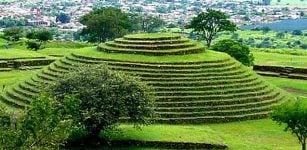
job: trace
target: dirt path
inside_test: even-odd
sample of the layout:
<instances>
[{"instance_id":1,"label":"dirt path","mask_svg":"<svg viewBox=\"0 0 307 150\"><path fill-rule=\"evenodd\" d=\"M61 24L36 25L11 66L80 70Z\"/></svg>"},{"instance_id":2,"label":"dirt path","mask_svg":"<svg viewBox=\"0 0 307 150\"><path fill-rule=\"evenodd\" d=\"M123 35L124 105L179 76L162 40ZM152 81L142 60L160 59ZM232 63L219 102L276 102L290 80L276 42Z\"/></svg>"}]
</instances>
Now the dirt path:
<instances>
[{"instance_id":1,"label":"dirt path","mask_svg":"<svg viewBox=\"0 0 307 150\"><path fill-rule=\"evenodd\" d=\"M283 89L290 93L295 94L297 96L302 96L307 97L307 91L293 88L286 87L284 88Z\"/></svg>"}]
</instances>

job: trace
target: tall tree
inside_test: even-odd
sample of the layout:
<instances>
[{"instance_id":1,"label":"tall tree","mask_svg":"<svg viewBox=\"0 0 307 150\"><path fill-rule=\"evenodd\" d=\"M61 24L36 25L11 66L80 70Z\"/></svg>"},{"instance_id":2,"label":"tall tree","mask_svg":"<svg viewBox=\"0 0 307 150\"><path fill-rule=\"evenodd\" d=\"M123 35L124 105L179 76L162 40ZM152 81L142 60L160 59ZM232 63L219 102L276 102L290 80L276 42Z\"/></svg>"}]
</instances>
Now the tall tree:
<instances>
[{"instance_id":1,"label":"tall tree","mask_svg":"<svg viewBox=\"0 0 307 150\"><path fill-rule=\"evenodd\" d=\"M130 19L129 18L129 14L123 12L119 9L111 7L107 7L105 8L97 9L82 17L81 18L80 22L87 27L83 29L82 34L88 36L89 36L89 41L94 42L103 42L109 39L111 39L122 36L132 29L132 23Z\"/></svg>"},{"instance_id":2,"label":"tall tree","mask_svg":"<svg viewBox=\"0 0 307 150\"><path fill-rule=\"evenodd\" d=\"M206 45L209 47L210 47L213 39L214 39L218 32L227 31L234 31L237 29L235 24L229 20L229 16L228 16L224 13L223 12L210 9L207 9L207 12L203 12L198 15L199 16L194 17L188 26L189 28L193 28L193 31L202 36L202 38L206 41Z\"/></svg>"},{"instance_id":3,"label":"tall tree","mask_svg":"<svg viewBox=\"0 0 307 150\"><path fill-rule=\"evenodd\" d=\"M275 109L272 114L272 119L277 122L281 124L284 123L286 126L285 131L290 130L293 134L297 136L298 139L302 146L302 150L306 150L307 127L307 101L302 99L301 99L294 102L289 102L282 105L276 108Z\"/></svg>"}]
</instances>

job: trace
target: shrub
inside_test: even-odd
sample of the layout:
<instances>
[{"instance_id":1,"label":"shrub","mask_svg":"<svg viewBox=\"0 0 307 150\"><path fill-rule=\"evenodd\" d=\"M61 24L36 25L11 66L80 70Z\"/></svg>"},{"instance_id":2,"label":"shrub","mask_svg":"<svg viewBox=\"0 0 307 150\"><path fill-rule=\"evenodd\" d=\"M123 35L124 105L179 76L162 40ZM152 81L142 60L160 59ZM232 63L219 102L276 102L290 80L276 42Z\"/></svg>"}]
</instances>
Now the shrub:
<instances>
[{"instance_id":1,"label":"shrub","mask_svg":"<svg viewBox=\"0 0 307 150\"><path fill-rule=\"evenodd\" d=\"M276 37L281 39L285 37L285 33L283 32L278 32L277 34L276 32Z\"/></svg>"},{"instance_id":2,"label":"shrub","mask_svg":"<svg viewBox=\"0 0 307 150\"><path fill-rule=\"evenodd\" d=\"M303 35L303 32L300 30L295 30L291 33L294 35Z\"/></svg>"},{"instance_id":3,"label":"shrub","mask_svg":"<svg viewBox=\"0 0 307 150\"><path fill-rule=\"evenodd\" d=\"M62 103L65 96L70 95L74 96L81 102L76 112L66 112L66 116L70 116L74 120L74 124L76 124L84 126L90 138L97 139L100 132L108 129L114 126L120 121L120 117L130 117L130 121L136 125L140 125L149 123L146 118L150 118L153 114L153 98L149 91L151 90L144 84L135 78L126 75L121 73L111 71L104 65L83 65L78 67L73 71L69 73L59 80L53 85L48 88L47 91L53 94L57 102Z\"/></svg>"},{"instance_id":4,"label":"shrub","mask_svg":"<svg viewBox=\"0 0 307 150\"><path fill-rule=\"evenodd\" d=\"M303 44L299 46L302 48L303 49L307 49L307 44Z\"/></svg>"},{"instance_id":5,"label":"shrub","mask_svg":"<svg viewBox=\"0 0 307 150\"><path fill-rule=\"evenodd\" d=\"M228 54L233 57L239 61L243 64L247 66L249 66L253 65L253 62L254 58L252 54L253 53L250 53L249 47L241 43L234 41L235 40L225 39L227 40L222 40L218 42L214 45L213 45L211 49L217 51L224 52Z\"/></svg>"},{"instance_id":6,"label":"shrub","mask_svg":"<svg viewBox=\"0 0 307 150\"><path fill-rule=\"evenodd\" d=\"M286 126L285 130L289 130L294 134L296 135L299 141L302 145L302 150L306 150L307 127L307 101L302 99L294 102L289 102L282 105L276 108L275 109L272 114L272 119L280 124L284 123Z\"/></svg>"},{"instance_id":7,"label":"shrub","mask_svg":"<svg viewBox=\"0 0 307 150\"><path fill-rule=\"evenodd\" d=\"M8 28L3 31L4 35L3 34L4 39L11 41L19 41L22 36L22 29L18 27L14 27L12 28Z\"/></svg>"},{"instance_id":8,"label":"shrub","mask_svg":"<svg viewBox=\"0 0 307 150\"><path fill-rule=\"evenodd\" d=\"M57 105L55 101L48 95L42 94L41 96L33 101L30 108L29 108L22 114L16 114L18 113L11 114L7 113L4 109L0 107L0 145L0 149L59 149L63 144L66 140L71 132L72 121L64 118L62 114L62 110L73 111L68 106L72 106L72 103L67 103L72 101L74 98L65 97L66 105Z\"/></svg>"},{"instance_id":9,"label":"shrub","mask_svg":"<svg viewBox=\"0 0 307 150\"><path fill-rule=\"evenodd\" d=\"M30 49L35 50L36 51L40 49L41 45L41 43L36 41L30 40L26 42L27 48Z\"/></svg>"},{"instance_id":10,"label":"shrub","mask_svg":"<svg viewBox=\"0 0 307 150\"><path fill-rule=\"evenodd\" d=\"M53 33L51 31L45 30L40 30L38 31L31 31L26 34L26 36L29 40L26 42L27 46L28 49L32 49L36 50L40 49L42 45L48 41L53 39Z\"/></svg>"}]
</instances>

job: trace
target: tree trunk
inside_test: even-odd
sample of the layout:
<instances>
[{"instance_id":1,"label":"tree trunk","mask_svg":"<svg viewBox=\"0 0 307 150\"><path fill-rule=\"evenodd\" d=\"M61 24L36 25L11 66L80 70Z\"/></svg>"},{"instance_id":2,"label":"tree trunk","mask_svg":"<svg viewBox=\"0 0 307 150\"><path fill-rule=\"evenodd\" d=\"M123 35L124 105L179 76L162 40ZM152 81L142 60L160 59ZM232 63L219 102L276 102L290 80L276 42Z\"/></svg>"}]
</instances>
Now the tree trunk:
<instances>
[{"instance_id":1,"label":"tree trunk","mask_svg":"<svg viewBox=\"0 0 307 150\"><path fill-rule=\"evenodd\" d=\"M211 40L209 38L207 41L207 48L210 48L211 44Z\"/></svg>"},{"instance_id":2,"label":"tree trunk","mask_svg":"<svg viewBox=\"0 0 307 150\"><path fill-rule=\"evenodd\" d=\"M302 143L302 150L306 150L306 139L304 143Z\"/></svg>"}]
</instances>

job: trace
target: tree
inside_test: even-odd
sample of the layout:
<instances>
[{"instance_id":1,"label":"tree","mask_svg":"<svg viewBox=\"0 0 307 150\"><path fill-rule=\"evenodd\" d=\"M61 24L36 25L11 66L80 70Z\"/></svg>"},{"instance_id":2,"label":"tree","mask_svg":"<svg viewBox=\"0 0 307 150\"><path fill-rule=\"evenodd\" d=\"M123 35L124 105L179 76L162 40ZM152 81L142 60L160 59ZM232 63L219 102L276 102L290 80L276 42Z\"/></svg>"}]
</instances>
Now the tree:
<instances>
[{"instance_id":1,"label":"tree","mask_svg":"<svg viewBox=\"0 0 307 150\"><path fill-rule=\"evenodd\" d=\"M262 27L261 29L263 32L264 33L268 33L271 29L269 27L265 26L266 27Z\"/></svg>"},{"instance_id":2,"label":"tree","mask_svg":"<svg viewBox=\"0 0 307 150\"><path fill-rule=\"evenodd\" d=\"M299 46L302 48L303 49L307 49L307 44L303 44Z\"/></svg>"},{"instance_id":3,"label":"tree","mask_svg":"<svg viewBox=\"0 0 307 150\"><path fill-rule=\"evenodd\" d=\"M276 37L282 39L285 37L285 33L283 32L278 32L277 34L276 32Z\"/></svg>"},{"instance_id":4,"label":"tree","mask_svg":"<svg viewBox=\"0 0 307 150\"><path fill-rule=\"evenodd\" d=\"M45 30L41 30L36 32L36 37L35 35L36 39L37 39L41 42L46 42L53 39L53 33L51 31Z\"/></svg>"},{"instance_id":5,"label":"tree","mask_svg":"<svg viewBox=\"0 0 307 150\"><path fill-rule=\"evenodd\" d=\"M217 51L224 52L235 58L235 59L239 61L243 64L247 66L252 66L253 64L254 58L252 54L249 49L249 47L243 44L236 41L229 39L225 39L227 40L222 40L218 42L211 47L211 49Z\"/></svg>"},{"instance_id":6,"label":"tree","mask_svg":"<svg viewBox=\"0 0 307 150\"><path fill-rule=\"evenodd\" d=\"M41 43L34 40L30 40L26 41L27 48L30 49L35 50L36 51L40 49L41 45Z\"/></svg>"},{"instance_id":7,"label":"tree","mask_svg":"<svg viewBox=\"0 0 307 150\"><path fill-rule=\"evenodd\" d=\"M307 101L305 100L301 99L294 102L289 102L275 108L272 114L272 119L280 124L285 124L286 126L285 130L287 131L289 130L294 134L295 134L299 141L302 146L302 150L306 150L307 127Z\"/></svg>"},{"instance_id":8,"label":"tree","mask_svg":"<svg viewBox=\"0 0 307 150\"><path fill-rule=\"evenodd\" d=\"M294 35L303 35L303 32L300 30L295 30L291 33Z\"/></svg>"},{"instance_id":9,"label":"tree","mask_svg":"<svg viewBox=\"0 0 307 150\"><path fill-rule=\"evenodd\" d=\"M203 12L201 13L196 17L194 17L188 26L189 28L193 28L193 32L195 32L201 35L203 39L205 39L207 45L209 48L213 39L214 39L218 32L227 31L235 31L236 29L236 25L232 22L228 20L230 18L226 14L220 11L212 10L213 9L208 9L206 13Z\"/></svg>"},{"instance_id":10,"label":"tree","mask_svg":"<svg viewBox=\"0 0 307 150\"><path fill-rule=\"evenodd\" d=\"M76 105L77 100L71 97L65 97L63 105L59 105L47 94L42 94L41 96L33 101L30 107L26 110L24 114L15 115L9 114L2 110L0 110L0 127L1 131L0 134L1 139L0 142L0 149L59 149L65 142L69 136L72 130L72 120L67 119L63 116L63 110L72 111L78 107L71 107Z\"/></svg>"},{"instance_id":11,"label":"tree","mask_svg":"<svg viewBox=\"0 0 307 150\"><path fill-rule=\"evenodd\" d=\"M34 31L35 30L31 31L26 34L26 38L30 39L25 43L27 44L27 48L36 50L40 49L42 45L46 43L48 41L53 39L53 33L51 31L47 30L42 30Z\"/></svg>"},{"instance_id":12,"label":"tree","mask_svg":"<svg viewBox=\"0 0 307 150\"><path fill-rule=\"evenodd\" d=\"M130 118L130 121L137 125L147 124L148 122L147 118L150 118L153 114L153 98L148 87L138 80L134 78L121 73L111 71L104 65L85 65L77 67L74 71L69 73L59 80L47 90L50 94L51 92L57 102L61 103L65 97L71 95L80 100L80 104L76 112L67 112L66 116L71 116L75 124L84 126L89 136L94 142L98 137L100 132L104 131L113 126L120 121L120 117L126 116Z\"/></svg>"},{"instance_id":13,"label":"tree","mask_svg":"<svg viewBox=\"0 0 307 150\"><path fill-rule=\"evenodd\" d=\"M146 32L152 32L156 31L164 25L165 25L165 22L161 19L158 17L150 15L142 15L138 17L140 18L139 19L141 31Z\"/></svg>"},{"instance_id":14,"label":"tree","mask_svg":"<svg viewBox=\"0 0 307 150\"><path fill-rule=\"evenodd\" d=\"M71 16L66 15L68 14L62 13L60 14L56 17L56 21L58 21L62 23L69 23L71 18L69 17Z\"/></svg>"},{"instance_id":15,"label":"tree","mask_svg":"<svg viewBox=\"0 0 307 150\"><path fill-rule=\"evenodd\" d=\"M89 41L92 42L104 42L109 39L113 39L124 35L130 31L132 30L132 20L130 20L129 14L123 12L119 9L110 7L106 7L106 8L97 9L82 17L81 18L80 22L87 27L82 30L82 35L87 36L89 36Z\"/></svg>"},{"instance_id":16,"label":"tree","mask_svg":"<svg viewBox=\"0 0 307 150\"><path fill-rule=\"evenodd\" d=\"M22 29L18 27L14 27L12 28L8 28L3 31L4 35L4 38L7 40L15 42L13 41L19 41L22 36Z\"/></svg>"}]
</instances>

